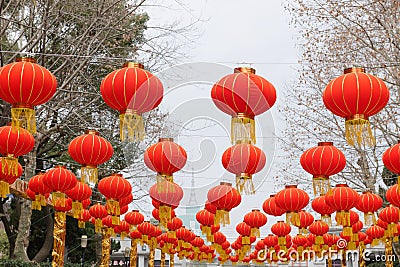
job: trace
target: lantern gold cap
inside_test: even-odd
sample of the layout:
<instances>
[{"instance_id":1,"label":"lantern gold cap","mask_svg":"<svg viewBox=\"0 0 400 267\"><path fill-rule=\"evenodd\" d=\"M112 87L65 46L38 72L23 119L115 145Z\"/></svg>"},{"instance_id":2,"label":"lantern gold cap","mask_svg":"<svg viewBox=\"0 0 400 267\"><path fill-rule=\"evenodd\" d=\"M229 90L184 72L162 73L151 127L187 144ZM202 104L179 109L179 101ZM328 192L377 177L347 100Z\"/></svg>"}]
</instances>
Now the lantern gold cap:
<instances>
[{"instance_id":1,"label":"lantern gold cap","mask_svg":"<svg viewBox=\"0 0 400 267\"><path fill-rule=\"evenodd\" d=\"M271 198L275 197L275 194L271 194L270 197Z\"/></svg>"},{"instance_id":2,"label":"lantern gold cap","mask_svg":"<svg viewBox=\"0 0 400 267\"><path fill-rule=\"evenodd\" d=\"M252 209L252 212L259 212L261 210L257 209Z\"/></svg>"},{"instance_id":3,"label":"lantern gold cap","mask_svg":"<svg viewBox=\"0 0 400 267\"><path fill-rule=\"evenodd\" d=\"M92 130L85 130L85 134L87 134L98 135L96 136L100 135L98 131Z\"/></svg>"},{"instance_id":4,"label":"lantern gold cap","mask_svg":"<svg viewBox=\"0 0 400 267\"><path fill-rule=\"evenodd\" d=\"M333 142L318 142L318 146L333 146Z\"/></svg>"},{"instance_id":5,"label":"lantern gold cap","mask_svg":"<svg viewBox=\"0 0 400 267\"><path fill-rule=\"evenodd\" d=\"M172 142L175 140L172 138L159 138L159 142L170 141L168 142Z\"/></svg>"},{"instance_id":6,"label":"lantern gold cap","mask_svg":"<svg viewBox=\"0 0 400 267\"><path fill-rule=\"evenodd\" d=\"M346 184L337 184L336 187L348 187L348 185Z\"/></svg>"},{"instance_id":7,"label":"lantern gold cap","mask_svg":"<svg viewBox=\"0 0 400 267\"><path fill-rule=\"evenodd\" d=\"M239 73L254 74L256 73L256 70L254 68L248 67L236 67L238 68L234 68L234 73Z\"/></svg>"},{"instance_id":8,"label":"lantern gold cap","mask_svg":"<svg viewBox=\"0 0 400 267\"><path fill-rule=\"evenodd\" d=\"M220 182L220 185L225 185L232 186L232 184L228 182Z\"/></svg>"},{"instance_id":9,"label":"lantern gold cap","mask_svg":"<svg viewBox=\"0 0 400 267\"><path fill-rule=\"evenodd\" d=\"M353 73L365 73L365 68L361 67L350 67L352 68L348 68L344 69L344 74Z\"/></svg>"},{"instance_id":10,"label":"lantern gold cap","mask_svg":"<svg viewBox=\"0 0 400 267\"><path fill-rule=\"evenodd\" d=\"M133 68L137 68L144 69L144 65L140 63L136 62L125 62L123 66L124 67Z\"/></svg>"},{"instance_id":11,"label":"lantern gold cap","mask_svg":"<svg viewBox=\"0 0 400 267\"><path fill-rule=\"evenodd\" d=\"M16 60L16 62L25 62L36 63L37 61L35 58L31 57L17 57Z\"/></svg>"},{"instance_id":12,"label":"lantern gold cap","mask_svg":"<svg viewBox=\"0 0 400 267\"><path fill-rule=\"evenodd\" d=\"M295 184L291 185L287 185L285 186L286 190L288 188L297 188L297 185L293 185Z\"/></svg>"}]
</instances>

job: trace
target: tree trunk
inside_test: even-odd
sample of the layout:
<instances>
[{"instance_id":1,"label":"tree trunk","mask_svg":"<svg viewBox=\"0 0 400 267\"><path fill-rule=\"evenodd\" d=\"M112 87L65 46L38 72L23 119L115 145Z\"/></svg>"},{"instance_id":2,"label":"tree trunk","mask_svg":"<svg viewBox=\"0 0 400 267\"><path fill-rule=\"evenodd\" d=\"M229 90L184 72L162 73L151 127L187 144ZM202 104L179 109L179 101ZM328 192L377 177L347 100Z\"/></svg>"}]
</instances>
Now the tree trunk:
<instances>
[{"instance_id":1,"label":"tree trunk","mask_svg":"<svg viewBox=\"0 0 400 267\"><path fill-rule=\"evenodd\" d=\"M1 222L2 221L5 231L6 232L9 244L9 258L11 258L12 257L14 253L15 241L15 237L14 232L11 231L10 223L9 222L6 217L3 205L4 203L2 200L0 203Z\"/></svg>"},{"instance_id":2,"label":"tree trunk","mask_svg":"<svg viewBox=\"0 0 400 267\"><path fill-rule=\"evenodd\" d=\"M44 261L49 254L52 248L53 244L53 230L54 224L52 216L50 214L50 210L48 206L47 206L45 207L44 207L46 218L46 235L44 241L44 242L41 248L32 260L32 261L36 262L40 262Z\"/></svg>"},{"instance_id":3,"label":"tree trunk","mask_svg":"<svg viewBox=\"0 0 400 267\"><path fill-rule=\"evenodd\" d=\"M31 214L32 216L31 201L27 200L21 198L20 203L21 213L19 219L18 230L15 245L14 254L14 258L24 261L29 261L29 259L26 250L29 244L30 229L31 223ZM35 175L36 163L36 147L34 150L28 154L26 158L25 173L25 180L28 181L31 177Z\"/></svg>"}]
</instances>

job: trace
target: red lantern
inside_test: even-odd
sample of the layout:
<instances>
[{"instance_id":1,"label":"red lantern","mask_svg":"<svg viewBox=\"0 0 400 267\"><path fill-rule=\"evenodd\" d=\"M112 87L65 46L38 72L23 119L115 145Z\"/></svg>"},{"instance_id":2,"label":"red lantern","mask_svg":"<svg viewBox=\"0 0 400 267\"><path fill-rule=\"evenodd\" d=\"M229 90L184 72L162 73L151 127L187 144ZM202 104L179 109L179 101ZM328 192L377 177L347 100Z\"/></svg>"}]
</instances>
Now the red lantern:
<instances>
[{"instance_id":1,"label":"red lantern","mask_svg":"<svg viewBox=\"0 0 400 267\"><path fill-rule=\"evenodd\" d=\"M94 219L95 217L95 232L97 233L101 233L102 221L102 219L109 215L105 207L102 205L98 203L89 208L89 212Z\"/></svg>"},{"instance_id":2,"label":"red lantern","mask_svg":"<svg viewBox=\"0 0 400 267\"><path fill-rule=\"evenodd\" d=\"M68 198L66 198L63 204L63 206L61 202L58 202L53 206L56 211L64 213L62 216L64 219L65 220L66 220L65 216L67 216L64 214L72 209L72 199Z\"/></svg>"},{"instance_id":3,"label":"red lantern","mask_svg":"<svg viewBox=\"0 0 400 267\"><path fill-rule=\"evenodd\" d=\"M268 234L263 240L265 245L269 248L271 248L277 245L278 243L278 236L272 234Z\"/></svg>"},{"instance_id":4,"label":"red lantern","mask_svg":"<svg viewBox=\"0 0 400 267\"><path fill-rule=\"evenodd\" d=\"M217 207L207 200L206 199L205 208L206 210L214 214L216 213Z\"/></svg>"},{"instance_id":5,"label":"red lantern","mask_svg":"<svg viewBox=\"0 0 400 267\"><path fill-rule=\"evenodd\" d=\"M183 197L183 191L181 187L175 183L165 180L153 185L149 190L149 194L152 199L160 203L159 209L160 223L163 227L166 227L168 222L171 220L171 213L173 208L178 206L180 202ZM159 190L160 187L163 190Z\"/></svg>"},{"instance_id":6,"label":"red lantern","mask_svg":"<svg viewBox=\"0 0 400 267\"><path fill-rule=\"evenodd\" d=\"M271 228L271 232L277 236L278 236L278 243L282 248L282 246L286 246L286 235L289 235L291 231L291 229L290 225L282 221L278 221L278 222L272 225Z\"/></svg>"},{"instance_id":7,"label":"red lantern","mask_svg":"<svg viewBox=\"0 0 400 267\"><path fill-rule=\"evenodd\" d=\"M352 231L353 227L351 227L359 221L359 216L355 211L351 210L349 210L349 221L345 223L347 224L345 225L343 225L343 235L348 237L352 237L353 233ZM337 213L335 218L338 224L340 225L340 220L342 219L338 213Z\"/></svg>"},{"instance_id":8,"label":"red lantern","mask_svg":"<svg viewBox=\"0 0 400 267\"><path fill-rule=\"evenodd\" d=\"M11 163L3 158L0 158L0 197L2 198L6 198L9 193L10 195L10 192L9 185L13 184L22 174L23 173L23 169L21 165L17 161L17 171L16 173L12 172L8 172L7 169L9 168L8 164Z\"/></svg>"},{"instance_id":9,"label":"red lantern","mask_svg":"<svg viewBox=\"0 0 400 267\"><path fill-rule=\"evenodd\" d=\"M244 222L240 222L236 227L236 231L242 236L242 244L245 245L249 245L250 243L251 230L251 226L250 226Z\"/></svg>"},{"instance_id":10,"label":"red lantern","mask_svg":"<svg viewBox=\"0 0 400 267\"><path fill-rule=\"evenodd\" d=\"M379 243L381 238L384 237L385 231L384 229L377 225L374 225L370 227L366 230L366 233L370 239L372 239L371 247L372 246L377 246Z\"/></svg>"},{"instance_id":11,"label":"red lantern","mask_svg":"<svg viewBox=\"0 0 400 267\"><path fill-rule=\"evenodd\" d=\"M299 223L300 224L296 225L299 229L299 233L306 234L308 233L307 229L314 221L314 217L309 213L303 210L302 210L298 213L299 217Z\"/></svg>"},{"instance_id":12,"label":"red lantern","mask_svg":"<svg viewBox=\"0 0 400 267\"><path fill-rule=\"evenodd\" d=\"M46 206L46 197L44 197L50 193L51 193L51 189L46 186L43 182L43 180L44 174L41 173L32 177L31 177L28 183L28 187L34 192L35 192L35 198L32 204L32 208L35 207L39 210L41 210L41 206Z\"/></svg>"},{"instance_id":13,"label":"red lantern","mask_svg":"<svg viewBox=\"0 0 400 267\"><path fill-rule=\"evenodd\" d=\"M385 107L389 99L389 91L382 80L372 75L364 73L364 68L350 68L345 70L343 75L329 82L323 94L323 101L327 109L336 115L346 119L346 139L349 145L356 146L354 144L372 146L376 143L372 134L370 126L369 117L376 114Z\"/></svg>"},{"instance_id":14,"label":"red lantern","mask_svg":"<svg viewBox=\"0 0 400 267\"><path fill-rule=\"evenodd\" d=\"M301 189L297 188L297 185L288 185L282 190L278 192L275 196L275 202L278 207L286 211L286 222L289 223L289 222L296 226L300 224L299 219L298 212L307 206L309 201L309 197L307 193Z\"/></svg>"},{"instance_id":15,"label":"red lantern","mask_svg":"<svg viewBox=\"0 0 400 267\"><path fill-rule=\"evenodd\" d=\"M202 234L204 234L208 239L211 235L211 226L214 225L214 214L204 209L196 213L196 219L202 226Z\"/></svg>"},{"instance_id":16,"label":"red lantern","mask_svg":"<svg viewBox=\"0 0 400 267\"><path fill-rule=\"evenodd\" d=\"M25 57L23 58L17 58L17 62L3 66L0 70L0 98L4 100L12 105L11 113L13 126L25 128L32 133L36 133L36 127L34 106L43 104L50 100L56 91L57 83L55 76L48 70L40 65L36 64L36 59Z\"/></svg>"},{"instance_id":17,"label":"red lantern","mask_svg":"<svg viewBox=\"0 0 400 267\"><path fill-rule=\"evenodd\" d=\"M59 206L64 207L65 199L65 192L73 188L77 183L77 179L75 175L71 171L67 170L64 166L57 166L52 169L46 172L43 177L43 182L48 188L52 190L52 200L53 206Z\"/></svg>"},{"instance_id":18,"label":"red lantern","mask_svg":"<svg viewBox=\"0 0 400 267\"><path fill-rule=\"evenodd\" d=\"M304 235L298 234L297 235L293 237L292 241L297 247L297 251L300 253L302 253L304 248L308 242L306 237Z\"/></svg>"},{"instance_id":19,"label":"red lantern","mask_svg":"<svg viewBox=\"0 0 400 267\"><path fill-rule=\"evenodd\" d=\"M388 237L392 237L396 234L398 233L397 230L397 224L399 221L399 210L398 208L391 205L384 208L380 211L379 216L380 219L388 224L386 236Z\"/></svg>"},{"instance_id":20,"label":"red lantern","mask_svg":"<svg viewBox=\"0 0 400 267\"><path fill-rule=\"evenodd\" d=\"M137 228L135 227L144 221L144 215L139 212L139 210L131 210L133 211L129 212L126 214L124 219L132 226L134 226L133 230Z\"/></svg>"},{"instance_id":21,"label":"red lantern","mask_svg":"<svg viewBox=\"0 0 400 267\"><path fill-rule=\"evenodd\" d=\"M217 207L214 224L221 224L224 226L230 223L229 215L229 211L238 206L241 201L241 197L238 191L232 187L230 183L221 182L220 185L214 187L209 190L207 195L208 201Z\"/></svg>"},{"instance_id":22,"label":"red lantern","mask_svg":"<svg viewBox=\"0 0 400 267\"><path fill-rule=\"evenodd\" d=\"M329 227L326 223L319 220L315 220L309 227L309 231L316 236L315 244L318 245L324 244L324 242L323 235L327 233L329 231Z\"/></svg>"},{"instance_id":23,"label":"red lantern","mask_svg":"<svg viewBox=\"0 0 400 267\"><path fill-rule=\"evenodd\" d=\"M335 210L330 206L326 204L325 200L325 196L319 196L321 197L317 197L313 200L311 205L313 210L320 214L321 214L321 220L325 222L330 226L332 225L331 218L331 214L335 212Z\"/></svg>"},{"instance_id":24,"label":"red lantern","mask_svg":"<svg viewBox=\"0 0 400 267\"><path fill-rule=\"evenodd\" d=\"M253 236L260 237L260 231L259 229L267 223L267 216L266 216L258 210L256 209L253 210L245 215L244 218L244 222L250 226L251 228L251 235Z\"/></svg>"},{"instance_id":25,"label":"red lantern","mask_svg":"<svg viewBox=\"0 0 400 267\"><path fill-rule=\"evenodd\" d=\"M144 161L147 167L156 172L157 172L157 181L158 183L164 180L164 179L170 182L173 182L173 174L183 168L186 163L187 159L187 155L185 150L180 146L174 142L172 138L160 138L159 142L149 147L145 152L144 157Z\"/></svg>"},{"instance_id":26,"label":"red lantern","mask_svg":"<svg viewBox=\"0 0 400 267\"><path fill-rule=\"evenodd\" d=\"M266 161L266 157L263 151L250 143L241 143L233 146L229 148L223 153L222 158L222 163L225 169L232 173L236 175L236 185L237 189L240 193L251 194L255 193L254 185L252 181L252 175L260 171L264 168Z\"/></svg>"},{"instance_id":27,"label":"red lantern","mask_svg":"<svg viewBox=\"0 0 400 267\"><path fill-rule=\"evenodd\" d=\"M122 240L124 240L125 237L129 235L130 229L130 224L124 220L122 221L121 221L119 225L115 227L117 228L119 233Z\"/></svg>"},{"instance_id":28,"label":"red lantern","mask_svg":"<svg viewBox=\"0 0 400 267\"><path fill-rule=\"evenodd\" d=\"M18 171L18 157L26 154L30 152L33 148L35 143L33 135L26 130L22 128L17 128L10 126L4 126L0 128L0 154L3 154L2 161L6 162L2 166L1 172L9 174L17 175Z\"/></svg>"},{"instance_id":29,"label":"red lantern","mask_svg":"<svg viewBox=\"0 0 400 267\"><path fill-rule=\"evenodd\" d=\"M89 221L91 218L92 217L89 211L85 209L80 213L80 215L78 219L78 228L85 228L85 222Z\"/></svg>"},{"instance_id":30,"label":"red lantern","mask_svg":"<svg viewBox=\"0 0 400 267\"><path fill-rule=\"evenodd\" d=\"M98 132L91 130L87 130L85 134L77 137L71 141L68 147L68 151L72 159L82 165L81 170L81 181L85 183L89 182L96 184L98 179L98 172L97 165L103 164L111 158L114 152L111 143L104 138L100 136Z\"/></svg>"},{"instance_id":31,"label":"red lantern","mask_svg":"<svg viewBox=\"0 0 400 267\"><path fill-rule=\"evenodd\" d=\"M285 212L286 211L282 209L277 206L275 202L275 195L270 195L270 197L264 201L263 206L262 206L265 213L266 213L269 215L276 216L280 216L284 214Z\"/></svg>"},{"instance_id":32,"label":"red lantern","mask_svg":"<svg viewBox=\"0 0 400 267\"><path fill-rule=\"evenodd\" d=\"M73 200L72 207L73 217L77 219L78 219L83 209L82 201L91 197L92 193L91 189L88 185L78 181L74 188L71 189L65 192L67 196Z\"/></svg>"},{"instance_id":33,"label":"red lantern","mask_svg":"<svg viewBox=\"0 0 400 267\"><path fill-rule=\"evenodd\" d=\"M375 194L370 191L365 191L361 196L360 194L359 200L356 206L355 205L356 209L364 213L364 221L367 227L368 226L369 226L376 223L376 219L374 215L375 212L379 210L382 206L383 202L382 198L376 194Z\"/></svg>"},{"instance_id":34,"label":"red lantern","mask_svg":"<svg viewBox=\"0 0 400 267\"><path fill-rule=\"evenodd\" d=\"M330 187L329 177L338 173L343 170L346 164L346 160L344 154L338 149L334 146L332 142L319 142L317 147L310 148L303 153L300 159L300 162L304 170L313 175L313 187L315 195L325 195L329 191Z\"/></svg>"},{"instance_id":35,"label":"red lantern","mask_svg":"<svg viewBox=\"0 0 400 267\"><path fill-rule=\"evenodd\" d=\"M384 153L382 157L382 160L386 168L390 170L392 173L397 174L398 178L398 179L397 183L400 184L400 141L398 141L398 144L396 144L387 149ZM398 188L397 194L399 194L400 192L400 188Z\"/></svg>"},{"instance_id":36,"label":"red lantern","mask_svg":"<svg viewBox=\"0 0 400 267\"><path fill-rule=\"evenodd\" d=\"M113 224L117 225L119 224L120 206L118 200L127 196L131 194L132 188L131 184L127 180L123 178L121 174L115 174L104 178L100 180L98 184L98 188L99 192L103 194L107 199L107 210L110 215L112 215L113 220Z\"/></svg>"},{"instance_id":37,"label":"red lantern","mask_svg":"<svg viewBox=\"0 0 400 267\"><path fill-rule=\"evenodd\" d=\"M215 105L222 111L232 117L231 132L231 140L233 144L237 141L256 143L255 130L255 124L254 117L263 113L273 106L276 100L276 92L274 86L269 82L260 76L256 75L254 69L241 67L243 68L235 68L234 73L221 78L213 87L211 91L211 96Z\"/></svg>"},{"instance_id":38,"label":"red lantern","mask_svg":"<svg viewBox=\"0 0 400 267\"><path fill-rule=\"evenodd\" d=\"M149 72L145 70L143 64L128 62L120 69L113 71L104 78L100 86L100 91L103 99L108 106L115 110L119 111L120 115L120 137L122 141L126 140L133 141L144 139L144 124L142 114L156 108L162 101L164 89L160 80Z\"/></svg>"},{"instance_id":39,"label":"red lantern","mask_svg":"<svg viewBox=\"0 0 400 267\"><path fill-rule=\"evenodd\" d=\"M398 184L395 184L388 189L386 193L386 199L393 205L397 207L400 207L400 199L399 188Z\"/></svg>"},{"instance_id":40,"label":"red lantern","mask_svg":"<svg viewBox=\"0 0 400 267\"><path fill-rule=\"evenodd\" d=\"M357 192L349 187L345 184L338 184L335 188L331 189L325 197L325 202L334 209L336 210L336 220L338 224L344 226L342 227L347 227L351 226L350 222L350 218L349 211L352 208L356 206L359 200L359 196Z\"/></svg>"}]
</instances>

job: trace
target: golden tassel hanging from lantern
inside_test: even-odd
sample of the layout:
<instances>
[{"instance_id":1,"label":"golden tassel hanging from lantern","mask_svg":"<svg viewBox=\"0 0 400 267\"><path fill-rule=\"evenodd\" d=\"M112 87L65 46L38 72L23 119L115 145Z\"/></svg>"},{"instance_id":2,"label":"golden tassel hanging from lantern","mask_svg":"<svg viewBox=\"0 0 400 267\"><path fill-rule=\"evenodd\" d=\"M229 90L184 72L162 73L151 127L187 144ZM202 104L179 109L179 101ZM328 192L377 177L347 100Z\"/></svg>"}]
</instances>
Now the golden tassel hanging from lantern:
<instances>
[{"instance_id":1,"label":"golden tassel hanging from lantern","mask_svg":"<svg viewBox=\"0 0 400 267\"><path fill-rule=\"evenodd\" d=\"M128 108L125 112L119 115L120 121L120 137L121 141L127 141L132 142L139 141L143 141L145 136L144 123L142 115L137 113L136 111L129 109Z\"/></svg>"},{"instance_id":2,"label":"golden tassel hanging from lantern","mask_svg":"<svg viewBox=\"0 0 400 267\"><path fill-rule=\"evenodd\" d=\"M362 241L359 246L359 267L365 267L366 265L364 257L365 247L365 246Z\"/></svg>"},{"instance_id":3,"label":"golden tassel hanging from lantern","mask_svg":"<svg viewBox=\"0 0 400 267\"><path fill-rule=\"evenodd\" d=\"M111 242L110 233L107 228L108 227L103 227L102 230L102 256L101 260L100 267L108 267L109 265L110 260L110 256Z\"/></svg>"},{"instance_id":4,"label":"golden tassel hanging from lantern","mask_svg":"<svg viewBox=\"0 0 400 267\"><path fill-rule=\"evenodd\" d=\"M8 183L4 181L0 181L0 197L4 199L7 198L7 195L10 194L9 185Z\"/></svg>"},{"instance_id":5,"label":"golden tassel hanging from lantern","mask_svg":"<svg viewBox=\"0 0 400 267\"><path fill-rule=\"evenodd\" d=\"M361 114L355 114L354 116L347 118L345 122L346 140L349 145L355 146L355 144L368 146L369 147L373 147L375 144L375 139L372 133L370 125L368 118Z\"/></svg>"},{"instance_id":6,"label":"golden tassel hanging from lantern","mask_svg":"<svg viewBox=\"0 0 400 267\"><path fill-rule=\"evenodd\" d=\"M254 118L250 118L250 117L243 113L239 113L234 117L232 117L231 122L231 143L234 144L238 141L246 142L250 142L254 144L256 144L255 128L255 122Z\"/></svg>"},{"instance_id":7,"label":"golden tassel hanging from lantern","mask_svg":"<svg viewBox=\"0 0 400 267\"><path fill-rule=\"evenodd\" d=\"M36 126L35 111L33 107L20 105L14 105L11 109L11 116L12 118L11 125L17 128L23 128L30 132L30 133L35 134L36 132Z\"/></svg>"},{"instance_id":8,"label":"golden tassel hanging from lantern","mask_svg":"<svg viewBox=\"0 0 400 267\"><path fill-rule=\"evenodd\" d=\"M244 193L244 194L248 195L252 195L255 194L255 189L254 184L252 179L252 175L247 173L242 173L236 176L236 187L240 194Z\"/></svg>"},{"instance_id":9,"label":"golden tassel hanging from lantern","mask_svg":"<svg viewBox=\"0 0 400 267\"><path fill-rule=\"evenodd\" d=\"M65 246L66 224L66 214L63 212L55 212L54 225L53 235L54 241L53 240L52 263L52 267L59 267L64 266L64 252Z\"/></svg>"},{"instance_id":10,"label":"golden tassel hanging from lantern","mask_svg":"<svg viewBox=\"0 0 400 267\"><path fill-rule=\"evenodd\" d=\"M214 225L220 225L225 226L230 224L230 221L229 212L225 210L219 210L219 208L216 212L214 221Z\"/></svg>"},{"instance_id":11,"label":"golden tassel hanging from lantern","mask_svg":"<svg viewBox=\"0 0 400 267\"><path fill-rule=\"evenodd\" d=\"M89 165L85 165L81 167L81 182L86 183L97 184L98 180L98 170L96 166Z\"/></svg>"},{"instance_id":12,"label":"golden tassel hanging from lantern","mask_svg":"<svg viewBox=\"0 0 400 267\"><path fill-rule=\"evenodd\" d=\"M174 267L174 254L170 254L170 267Z\"/></svg>"},{"instance_id":13,"label":"golden tassel hanging from lantern","mask_svg":"<svg viewBox=\"0 0 400 267\"><path fill-rule=\"evenodd\" d=\"M318 194L322 196L326 194L330 189L330 185L329 178L328 176L324 176L318 175L320 176L313 176L312 183L313 183L313 187L314 195L318 195Z\"/></svg>"},{"instance_id":14,"label":"golden tassel hanging from lantern","mask_svg":"<svg viewBox=\"0 0 400 267\"><path fill-rule=\"evenodd\" d=\"M73 201L72 204L72 208L73 218L78 219L80 218L82 213L83 207L82 203L78 201Z\"/></svg>"},{"instance_id":15,"label":"golden tassel hanging from lantern","mask_svg":"<svg viewBox=\"0 0 400 267\"><path fill-rule=\"evenodd\" d=\"M130 267L137 267L137 245L138 245L136 241L132 239L131 242L130 259Z\"/></svg>"}]
</instances>

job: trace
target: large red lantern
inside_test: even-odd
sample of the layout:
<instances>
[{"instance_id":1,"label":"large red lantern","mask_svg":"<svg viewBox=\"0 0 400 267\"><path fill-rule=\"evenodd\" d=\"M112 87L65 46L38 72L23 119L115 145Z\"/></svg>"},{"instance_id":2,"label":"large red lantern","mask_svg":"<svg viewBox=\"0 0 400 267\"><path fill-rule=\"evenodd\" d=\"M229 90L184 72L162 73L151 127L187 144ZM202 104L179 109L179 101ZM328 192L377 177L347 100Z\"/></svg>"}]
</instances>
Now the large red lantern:
<instances>
[{"instance_id":1,"label":"large red lantern","mask_svg":"<svg viewBox=\"0 0 400 267\"><path fill-rule=\"evenodd\" d=\"M71 189L65 192L69 198L73 199L72 206L73 217L77 219L79 218L81 213L83 209L82 201L91 197L92 193L92 191L90 187L86 184L82 182L78 181L74 188Z\"/></svg>"},{"instance_id":2,"label":"large red lantern","mask_svg":"<svg viewBox=\"0 0 400 267\"><path fill-rule=\"evenodd\" d=\"M397 207L400 207L400 194L398 193L399 191L399 185L397 184L395 184L388 189L386 193L386 199L393 205Z\"/></svg>"},{"instance_id":3,"label":"large red lantern","mask_svg":"<svg viewBox=\"0 0 400 267\"><path fill-rule=\"evenodd\" d=\"M157 172L157 181L159 182L164 180L164 179L170 182L173 182L173 174L181 169L185 166L187 159L187 155L185 150L180 146L173 141L173 138L160 138L158 143L154 144L148 148L145 152L144 157L144 161L147 167L156 172Z\"/></svg>"},{"instance_id":4,"label":"large red lantern","mask_svg":"<svg viewBox=\"0 0 400 267\"><path fill-rule=\"evenodd\" d=\"M338 224L344 226L342 227L347 227L351 226L350 221L350 217L349 210L357 205L359 200L359 196L357 192L349 187L345 184L337 184L336 187L330 190L325 197L325 202L334 209L336 210L336 220Z\"/></svg>"},{"instance_id":5,"label":"large red lantern","mask_svg":"<svg viewBox=\"0 0 400 267\"><path fill-rule=\"evenodd\" d=\"M274 86L262 77L255 74L255 70L252 68L240 67L242 68L235 68L234 73L221 78L213 87L211 91L211 96L215 105L222 111L232 117L231 132L231 140L233 144L239 141L256 143L255 128L255 116L262 114L273 106L276 100L276 92Z\"/></svg>"},{"instance_id":6,"label":"large red lantern","mask_svg":"<svg viewBox=\"0 0 400 267\"><path fill-rule=\"evenodd\" d=\"M298 212L307 206L310 198L307 193L303 190L297 188L297 185L287 185L284 189L278 192L275 196L275 202L278 207L286 211L286 222L295 225L295 226L300 224L299 219Z\"/></svg>"},{"instance_id":7,"label":"large red lantern","mask_svg":"<svg viewBox=\"0 0 400 267\"><path fill-rule=\"evenodd\" d=\"M262 207L265 213L266 213L269 215L276 216L280 216L284 214L285 214L285 210L282 209L277 206L275 202L275 195L270 195L270 197L265 200Z\"/></svg>"},{"instance_id":8,"label":"large red lantern","mask_svg":"<svg viewBox=\"0 0 400 267\"><path fill-rule=\"evenodd\" d=\"M382 160L386 168L390 170L392 173L397 174L398 178L398 179L397 183L400 184L400 141L396 144L387 149L384 153L382 157ZM400 193L400 189L398 186L398 194Z\"/></svg>"},{"instance_id":9,"label":"large red lantern","mask_svg":"<svg viewBox=\"0 0 400 267\"><path fill-rule=\"evenodd\" d=\"M103 164L111 158L114 152L111 143L104 138L100 136L98 132L91 130L87 130L85 134L77 137L71 141L68 147L68 151L72 159L82 165L81 170L81 181L85 183L90 182L96 184L98 179L98 174L97 165Z\"/></svg>"},{"instance_id":10,"label":"large red lantern","mask_svg":"<svg viewBox=\"0 0 400 267\"><path fill-rule=\"evenodd\" d=\"M376 223L376 219L374 215L374 213L378 211L382 206L383 202L382 198L378 195L373 193L370 191L366 191L360 195L359 200L356 206L355 205L356 209L364 213L364 221L366 226L369 226Z\"/></svg>"},{"instance_id":11,"label":"large red lantern","mask_svg":"<svg viewBox=\"0 0 400 267\"><path fill-rule=\"evenodd\" d=\"M236 187L240 193L250 194L254 194L255 192L254 186L252 180L252 175L260 171L264 168L266 162L266 158L265 154L262 150L255 146L249 143L241 143L233 146L229 148L223 153L222 158L222 163L225 169L232 173L236 175Z\"/></svg>"},{"instance_id":12,"label":"large red lantern","mask_svg":"<svg viewBox=\"0 0 400 267\"><path fill-rule=\"evenodd\" d=\"M375 142L370 126L369 117L376 114L385 107L389 99L389 91L382 80L372 75L364 73L364 68L349 68L344 70L344 74L330 81L323 93L323 101L327 109L331 111L332 113L345 119L346 140L351 146L360 145L373 146Z\"/></svg>"},{"instance_id":13,"label":"large red lantern","mask_svg":"<svg viewBox=\"0 0 400 267\"><path fill-rule=\"evenodd\" d=\"M18 169L18 157L28 153L34 148L35 141L33 135L26 130L22 128L18 128L10 126L4 126L0 128L0 154L3 155L2 160L7 163L2 165L2 173L8 173L13 175L17 175Z\"/></svg>"},{"instance_id":14,"label":"large red lantern","mask_svg":"<svg viewBox=\"0 0 400 267\"><path fill-rule=\"evenodd\" d=\"M238 206L241 202L241 197L238 191L232 187L230 183L221 182L220 185L214 187L209 190L207 195L208 201L217 207L214 224L220 224L224 225L230 224L229 211Z\"/></svg>"},{"instance_id":15,"label":"large red lantern","mask_svg":"<svg viewBox=\"0 0 400 267\"><path fill-rule=\"evenodd\" d=\"M11 113L13 126L25 128L27 130L32 133L36 133L36 127L34 106L40 105L49 101L56 91L57 83L55 76L47 69L37 64L35 59L27 57L22 58L17 58L17 62L3 66L0 70L0 98L4 100L12 105Z\"/></svg>"},{"instance_id":16,"label":"large red lantern","mask_svg":"<svg viewBox=\"0 0 400 267\"><path fill-rule=\"evenodd\" d=\"M35 193L35 198L33 202L32 207L36 207L39 210L41 210L41 206L46 206L46 197L44 197L50 193L51 193L51 189L46 186L43 182L44 173L41 173L32 177L31 177L28 183L28 187Z\"/></svg>"},{"instance_id":17,"label":"large red lantern","mask_svg":"<svg viewBox=\"0 0 400 267\"><path fill-rule=\"evenodd\" d=\"M112 214L113 224L119 225L120 206L118 200L123 198L131 194L132 190L132 186L127 180L123 178L121 174L115 174L104 178L100 180L98 184L98 188L99 192L103 194L107 199L107 211L111 216Z\"/></svg>"},{"instance_id":18,"label":"large red lantern","mask_svg":"<svg viewBox=\"0 0 400 267\"><path fill-rule=\"evenodd\" d=\"M9 186L15 182L22 174L23 173L23 169L21 165L17 161L17 171L15 174L14 172L10 173L7 171L8 167L7 164L11 163L3 158L0 158L0 197L2 198L6 198L9 193L10 195L10 191Z\"/></svg>"},{"instance_id":19,"label":"large red lantern","mask_svg":"<svg viewBox=\"0 0 400 267\"><path fill-rule=\"evenodd\" d=\"M300 162L304 170L313 175L313 187L315 195L325 195L330 188L329 176L335 175L336 174L343 170L346 164L346 160L344 154L338 149L334 146L332 142L319 142L317 147L310 148L303 153L300 159Z\"/></svg>"},{"instance_id":20,"label":"large red lantern","mask_svg":"<svg viewBox=\"0 0 400 267\"><path fill-rule=\"evenodd\" d=\"M65 192L73 188L77 183L77 179L75 175L71 171L67 170L64 166L57 166L52 169L46 172L43 177L43 182L48 188L52 190L52 200L53 206L58 205L56 206L64 207L65 203Z\"/></svg>"},{"instance_id":21,"label":"large red lantern","mask_svg":"<svg viewBox=\"0 0 400 267\"><path fill-rule=\"evenodd\" d=\"M98 203L89 208L89 212L94 219L95 217L95 232L97 233L101 233L102 221L102 219L108 216L108 213L106 208L102 205Z\"/></svg>"},{"instance_id":22,"label":"large red lantern","mask_svg":"<svg viewBox=\"0 0 400 267\"><path fill-rule=\"evenodd\" d=\"M330 205L326 204L325 197L326 196L319 196L321 197L317 197L311 202L312 209L321 215L321 220L325 222L330 226L332 225L331 216L331 214L335 212L335 211Z\"/></svg>"},{"instance_id":23,"label":"large red lantern","mask_svg":"<svg viewBox=\"0 0 400 267\"><path fill-rule=\"evenodd\" d=\"M122 141L127 140L132 141L143 140L145 135L142 114L154 109L160 104L163 98L163 87L161 82L156 76L145 70L143 64L128 62L120 69L113 71L104 78L100 86L100 91L103 99L108 106L115 110L119 111L120 115L120 137Z\"/></svg>"},{"instance_id":24,"label":"large red lantern","mask_svg":"<svg viewBox=\"0 0 400 267\"><path fill-rule=\"evenodd\" d=\"M260 237L260 228L266 224L267 222L267 216L266 216L257 209L255 209L245 215L244 218L244 222L250 226L251 226L251 235L253 236Z\"/></svg>"}]
</instances>

